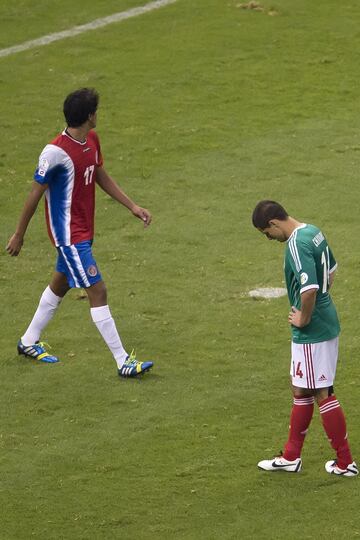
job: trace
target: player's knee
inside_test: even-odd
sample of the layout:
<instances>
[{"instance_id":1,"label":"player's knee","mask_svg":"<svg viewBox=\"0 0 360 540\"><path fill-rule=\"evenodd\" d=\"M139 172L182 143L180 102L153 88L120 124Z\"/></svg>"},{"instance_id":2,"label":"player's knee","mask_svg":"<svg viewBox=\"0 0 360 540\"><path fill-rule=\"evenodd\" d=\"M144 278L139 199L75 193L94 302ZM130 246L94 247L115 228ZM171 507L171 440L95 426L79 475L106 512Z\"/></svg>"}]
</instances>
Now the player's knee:
<instances>
[{"instance_id":1,"label":"player's knee","mask_svg":"<svg viewBox=\"0 0 360 540\"><path fill-rule=\"evenodd\" d=\"M314 392L312 390L298 387L297 387L293 385L292 386L293 397L296 399L299 399L312 396L314 395Z\"/></svg>"},{"instance_id":2,"label":"player's knee","mask_svg":"<svg viewBox=\"0 0 360 540\"><path fill-rule=\"evenodd\" d=\"M334 392L333 386L329 386L331 387L328 387L316 389L315 394L316 400L318 404L319 404L326 399L331 396Z\"/></svg>"},{"instance_id":3,"label":"player's knee","mask_svg":"<svg viewBox=\"0 0 360 540\"><path fill-rule=\"evenodd\" d=\"M107 304L107 291L105 283L102 281L100 281L86 289L90 303L91 307L97 307L102 306Z\"/></svg>"},{"instance_id":4,"label":"player's knee","mask_svg":"<svg viewBox=\"0 0 360 540\"><path fill-rule=\"evenodd\" d=\"M51 281L49 285L50 288L52 292L56 295L61 298L63 298L69 290L70 288L65 276L64 276L60 274L56 274Z\"/></svg>"}]
</instances>

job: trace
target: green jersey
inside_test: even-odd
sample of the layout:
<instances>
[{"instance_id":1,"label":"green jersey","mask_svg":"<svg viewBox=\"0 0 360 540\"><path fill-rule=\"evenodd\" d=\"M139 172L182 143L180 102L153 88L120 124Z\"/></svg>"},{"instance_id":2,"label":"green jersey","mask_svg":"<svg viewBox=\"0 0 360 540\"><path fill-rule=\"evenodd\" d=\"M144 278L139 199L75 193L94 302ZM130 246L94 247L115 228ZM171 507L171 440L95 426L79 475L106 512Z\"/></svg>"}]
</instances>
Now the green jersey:
<instances>
[{"instance_id":1,"label":"green jersey","mask_svg":"<svg viewBox=\"0 0 360 540\"><path fill-rule=\"evenodd\" d=\"M325 237L318 227L311 225L303 224L295 229L287 241L284 270L286 283L290 304L298 309L301 309L301 293L311 289L317 289L316 300L310 323L304 327L300 328L292 326L292 339L294 343L315 343L329 340L339 336L340 328L336 310L328 291L330 274L336 270L337 265Z\"/></svg>"}]
</instances>

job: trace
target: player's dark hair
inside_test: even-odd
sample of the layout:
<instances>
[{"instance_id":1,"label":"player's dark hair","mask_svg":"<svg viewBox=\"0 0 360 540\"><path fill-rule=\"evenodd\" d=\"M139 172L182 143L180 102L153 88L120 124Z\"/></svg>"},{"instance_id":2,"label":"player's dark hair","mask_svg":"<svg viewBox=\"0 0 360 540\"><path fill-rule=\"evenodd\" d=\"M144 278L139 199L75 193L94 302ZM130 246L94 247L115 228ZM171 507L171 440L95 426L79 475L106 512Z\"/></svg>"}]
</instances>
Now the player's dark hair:
<instances>
[{"instance_id":1,"label":"player's dark hair","mask_svg":"<svg viewBox=\"0 0 360 540\"><path fill-rule=\"evenodd\" d=\"M252 215L252 222L255 227L262 230L268 227L269 223L272 219L276 219L284 221L288 218L288 214L284 208L278 203L274 201L268 200L263 200L258 203L255 208Z\"/></svg>"},{"instance_id":2,"label":"player's dark hair","mask_svg":"<svg viewBox=\"0 0 360 540\"><path fill-rule=\"evenodd\" d=\"M97 109L99 101L99 95L95 89L89 88L83 88L73 92L66 97L63 107L63 111L68 127L79 127L87 121L90 115L95 113Z\"/></svg>"}]
</instances>

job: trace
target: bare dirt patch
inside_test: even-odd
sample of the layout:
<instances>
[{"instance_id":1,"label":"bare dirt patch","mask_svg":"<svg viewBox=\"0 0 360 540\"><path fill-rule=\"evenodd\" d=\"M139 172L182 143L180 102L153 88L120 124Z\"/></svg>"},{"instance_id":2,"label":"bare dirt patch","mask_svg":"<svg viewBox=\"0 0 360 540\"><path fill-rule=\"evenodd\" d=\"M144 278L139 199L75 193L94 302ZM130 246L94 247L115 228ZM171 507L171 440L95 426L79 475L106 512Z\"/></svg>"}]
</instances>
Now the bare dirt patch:
<instances>
[{"instance_id":1,"label":"bare dirt patch","mask_svg":"<svg viewBox=\"0 0 360 540\"><path fill-rule=\"evenodd\" d=\"M273 16L278 15L278 13L274 8L266 9L263 5L253 0L251 1L246 3L242 3L236 4L236 7L241 9L248 10L252 10L254 11L267 13L268 15Z\"/></svg>"}]
</instances>

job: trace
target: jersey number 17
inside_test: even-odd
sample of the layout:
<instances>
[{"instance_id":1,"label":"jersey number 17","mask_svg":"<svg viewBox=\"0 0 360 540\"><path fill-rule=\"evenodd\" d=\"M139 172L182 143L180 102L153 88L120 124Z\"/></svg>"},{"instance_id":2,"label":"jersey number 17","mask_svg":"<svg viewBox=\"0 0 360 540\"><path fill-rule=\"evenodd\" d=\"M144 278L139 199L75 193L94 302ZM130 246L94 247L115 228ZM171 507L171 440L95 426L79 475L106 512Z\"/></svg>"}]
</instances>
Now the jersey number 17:
<instances>
[{"instance_id":1,"label":"jersey number 17","mask_svg":"<svg viewBox=\"0 0 360 540\"><path fill-rule=\"evenodd\" d=\"M84 174L85 181L85 185L91 184L95 167L96 166L92 165L86 168Z\"/></svg>"}]
</instances>

